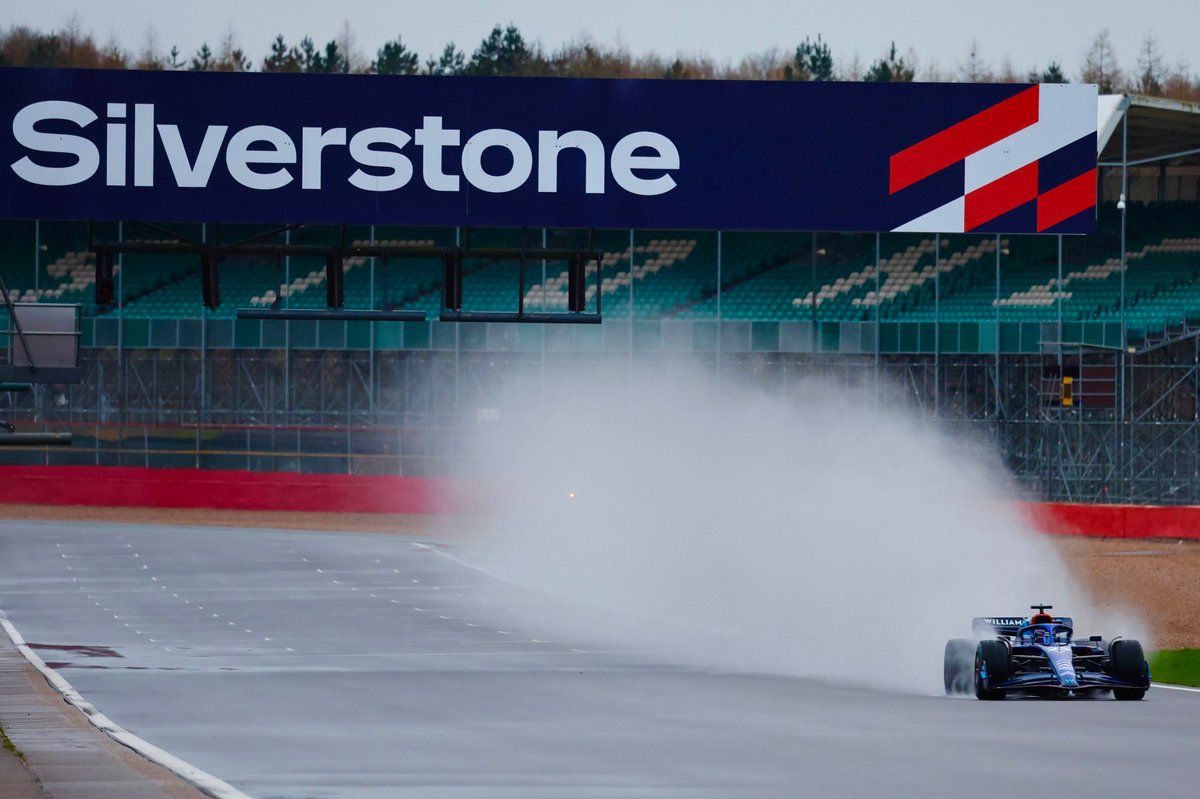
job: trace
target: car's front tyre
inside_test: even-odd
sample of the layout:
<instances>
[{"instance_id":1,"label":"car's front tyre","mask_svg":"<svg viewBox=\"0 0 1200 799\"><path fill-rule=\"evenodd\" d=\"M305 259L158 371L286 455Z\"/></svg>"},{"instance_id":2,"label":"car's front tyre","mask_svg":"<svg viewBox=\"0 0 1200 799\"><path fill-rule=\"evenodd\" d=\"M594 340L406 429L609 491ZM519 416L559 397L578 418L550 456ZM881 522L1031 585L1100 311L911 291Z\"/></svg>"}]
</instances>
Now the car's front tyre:
<instances>
[{"instance_id":1,"label":"car's front tyre","mask_svg":"<svg viewBox=\"0 0 1200 799\"><path fill-rule=\"evenodd\" d=\"M974 685L976 698L983 700L999 700L1005 698L1006 691L987 687L1009 680L1011 673L1011 656L1008 646L1001 640L986 640L980 642L976 648L974 672Z\"/></svg>"}]
</instances>

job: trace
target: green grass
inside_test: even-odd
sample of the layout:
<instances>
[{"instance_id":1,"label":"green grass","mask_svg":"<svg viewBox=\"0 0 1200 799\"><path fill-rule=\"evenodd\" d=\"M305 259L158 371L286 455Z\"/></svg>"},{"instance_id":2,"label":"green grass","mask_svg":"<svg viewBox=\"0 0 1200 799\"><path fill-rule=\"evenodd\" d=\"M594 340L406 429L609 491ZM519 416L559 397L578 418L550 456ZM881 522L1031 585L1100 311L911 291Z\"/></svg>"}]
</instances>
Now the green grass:
<instances>
[{"instance_id":1,"label":"green grass","mask_svg":"<svg viewBox=\"0 0 1200 799\"><path fill-rule=\"evenodd\" d=\"M1200 687L1200 649L1181 649L1179 650L1163 650L1155 653L1149 658L1152 678L1156 682Z\"/></svg>"},{"instance_id":2,"label":"green grass","mask_svg":"<svg viewBox=\"0 0 1200 799\"><path fill-rule=\"evenodd\" d=\"M0 728L0 745L6 750L12 753L25 764L26 758L23 752L16 748L11 740L4 731L3 728Z\"/></svg>"}]
</instances>

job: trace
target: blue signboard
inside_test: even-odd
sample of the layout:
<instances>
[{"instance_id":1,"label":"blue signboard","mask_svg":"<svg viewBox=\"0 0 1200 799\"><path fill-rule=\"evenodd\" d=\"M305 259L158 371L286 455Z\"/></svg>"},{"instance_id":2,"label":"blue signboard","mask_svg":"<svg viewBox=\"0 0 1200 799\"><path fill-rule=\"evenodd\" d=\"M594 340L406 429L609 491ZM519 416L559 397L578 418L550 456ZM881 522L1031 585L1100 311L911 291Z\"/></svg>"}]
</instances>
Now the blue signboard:
<instances>
[{"instance_id":1,"label":"blue signboard","mask_svg":"<svg viewBox=\"0 0 1200 799\"><path fill-rule=\"evenodd\" d=\"M486 78L0 69L0 217L58 219L769 230L1087 233L1094 229L1096 182L1096 86L1087 85L907 84Z\"/></svg>"}]
</instances>

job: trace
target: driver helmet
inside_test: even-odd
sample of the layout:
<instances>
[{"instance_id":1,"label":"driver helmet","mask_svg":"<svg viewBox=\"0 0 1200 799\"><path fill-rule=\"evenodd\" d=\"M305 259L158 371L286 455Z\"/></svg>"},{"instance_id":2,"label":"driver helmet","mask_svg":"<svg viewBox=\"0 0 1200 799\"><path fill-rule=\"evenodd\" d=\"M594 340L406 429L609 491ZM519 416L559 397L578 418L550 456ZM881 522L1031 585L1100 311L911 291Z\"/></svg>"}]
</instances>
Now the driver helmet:
<instances>
[{"instance_id":1,"label":"driver helmet","mask_svg":"<svg viewBox=\"0 0 1200 799\"><path fill-rule=\"evenodd\" d=\"M1053 644L1053 637L1049 629L1042 627L1038 627L1032 630L1033 640L1035 644L1049 646Z\"/></svg>"}]
</instances>

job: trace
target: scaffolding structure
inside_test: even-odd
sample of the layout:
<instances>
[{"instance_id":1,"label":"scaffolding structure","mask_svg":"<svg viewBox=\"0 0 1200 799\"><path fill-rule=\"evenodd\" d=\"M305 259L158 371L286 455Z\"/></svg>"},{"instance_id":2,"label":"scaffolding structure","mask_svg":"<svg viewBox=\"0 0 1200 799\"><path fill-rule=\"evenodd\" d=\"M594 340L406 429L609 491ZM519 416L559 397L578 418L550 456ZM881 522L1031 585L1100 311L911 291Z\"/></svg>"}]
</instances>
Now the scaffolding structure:
<instances>
[{"instance_id":1,"label":"scaffolding structure","mask_svg":"<svg viewBox=\"0 0 1200 799\"><path fill-rule=\"evenodd\" d=\"M842 386L863 402L901 403L954 435L971 435L999 453L1025 495L1052 500L1173 504L1200 504L1200 335L1193 335L1142 354L1065 347L1039 355L895 356L778 353L536 353L492 352L210 351L202 362L196 350L87 351L84 358L84 380L76 385L40 386L28 394L6 398L6 415L29 428L73 432L77 444L68 450L3 451L2 462L282 470L368 474L457 475L471 470L463 441L474 429L509 414L513 386L568 379L572 373L609 374L614 381L680 364L782 396L800 381L819 379ZM1077 390L1070 405L1046 385L1061 385L1062 363L1082 358L1085 369L1109 369L1107 395Z\"/></svg>"}]
</instances>

